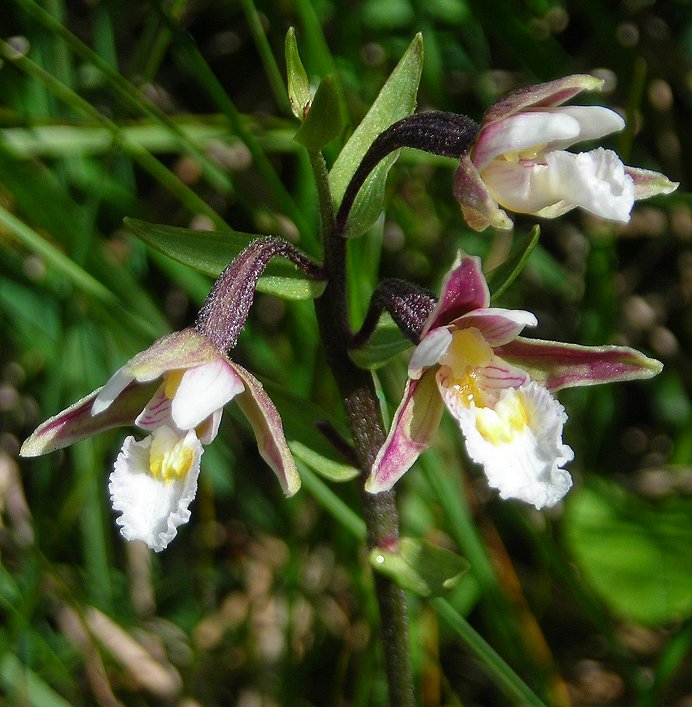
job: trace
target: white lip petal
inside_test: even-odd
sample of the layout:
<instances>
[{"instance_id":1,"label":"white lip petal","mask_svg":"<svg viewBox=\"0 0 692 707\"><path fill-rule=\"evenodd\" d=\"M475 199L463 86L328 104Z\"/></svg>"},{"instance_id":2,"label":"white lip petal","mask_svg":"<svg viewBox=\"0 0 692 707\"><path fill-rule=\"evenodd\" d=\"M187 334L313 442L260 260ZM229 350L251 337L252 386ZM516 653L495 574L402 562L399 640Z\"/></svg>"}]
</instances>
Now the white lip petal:
<instances>
[{"instance_id":1,"label":"white lip petal","mask_svg":"<svg viewBox=\"0 0 692 707\"><path fill-rule=\"evenodd\" d=\"M501 206L517 213L523 213L534 214L547 207L552 206L561 200L562 189L556 193L557 185L545 174L548 169L546 165L523 161L512 163L506 161L496 160L489 165L483 172L482 176L491 194ZM549 153L549 157L555 154L570 154L568 153Z\"/></svg>"},{"instance_id":2,"label":"white lip petal","mask_svg":"<svg viewBox=\"0 0 692 707\"><path fill-rule=\"evenodd\" d=\"M162 425L166 425L171 426L172 422L171 413L171 400L165 395L165 384L161 384L155 394L135 420L135 424L142 429L147 430L152 430Z\"/></svg>"},{"instance_id":3,"label":"white lip petal","mask_svg":"<svg viewBox=\"0 0 692 707\"><path fill-rule=\"evenodd\" d=\"M172 417L177 427L183 430L191 429L197 426L216 410L222 407L245 388L239 377L228 363L222 357L208 363L186 370L172 400Z\"/></svg>"},{"instance_id":4,"label":"white lip petal","mask_svg":"<svg viewBox=\"0 0 692 707\"><path fill-rule=\"evenodd\" d=\"M91 409L91 414L96 415L107 409L113 402L134 379L134 376L129 373L125 367L120 367L111 377L101 389L93 402Z\"/></svg>"},{"instance_id":5,"label":"white lip petal","mask_svg":"<svg viewBox=\"0 0 692 707\"><path fill-rule=\"evenodd\" d=\"M561 151L553 152L546 155L547 169L540 177L548 184L545 189L559 196L562 200L569 202L603 218L626 223L629 219L634 200L635 193L633 180L626 172L623 164L615 152L601 148L592 151L575 154Z\"/></svg>"},{"instance_id":6,"label":"white lip petal","mask_svg":"<svg viewBox=\"0 0 692 707\"><path fill-rule=\"evenodd\" d=\"M471 407L460 409L457 418L465 438L469 455L473 460L482 465L490 486L498 489L502 499L515 498L534 505L538 509L552 506L560 501L571 487L572 483L570 474L562 467L573 458L573 450L562 442L562 429L567 417L563 407L545 388L533 381L519 388L504 390L493 409Z\"/></svg>"},{"instance_id":7,"label":"white lip petal","mask_svg":"<svg viewBox=\"0 0 692 707\"><path fill-rule=\"evenodd\" d=\"M187 522L190 517L189 505L195 496L203 448L192 430L182 437L166 427L161 427L153 433L164 437L164 443L170 446L181 443L193 454L189 470L181 477L168 480L153 475L150 470L150 453L153 435L137 442L132 435L125 440L110 477L109 488L113 509L121 514L115 521L121 528L121 534L128 540L142 540L152 549L158 552L164 549L177 533L177 527Z\"/></svg>"}]
</instances>

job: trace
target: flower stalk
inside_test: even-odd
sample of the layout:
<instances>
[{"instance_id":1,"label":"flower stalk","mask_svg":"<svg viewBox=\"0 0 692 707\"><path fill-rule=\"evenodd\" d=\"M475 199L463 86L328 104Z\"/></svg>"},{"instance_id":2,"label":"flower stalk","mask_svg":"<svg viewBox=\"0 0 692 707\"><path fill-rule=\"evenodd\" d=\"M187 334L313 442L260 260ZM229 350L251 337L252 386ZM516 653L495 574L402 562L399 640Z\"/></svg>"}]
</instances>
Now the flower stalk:
<instances>
[{"instance_id":1,"label":"flower stalk","mask_svg":"<svg viewBox=\"0 0 692 707\"><path fill-rule=\"evenodd\" d=\"M335 228L331 197L328 184L325 164L321 154L311 152L310 157L318 189L322 219L322 234L324 249L324 272L327 282L324 293L315 302L317 320L328 363L337 383L342 398L348 425L352 435L357 463L362 472L361 480L363 484L386 437L374 386L370 374L354 365L347 353L352 340L348 317L346 291L346 242ZM374 579L380 613L384 655L389 691L389 702L392 707L409 707L414 705L413 681L410 654L407 607L404 592L389 578L377 573ZM398 515L394 490L378 494L368 494L363 489L362 498L369 548L379 547L394 550L398 544Z\"/></svg>"}]
</instances>

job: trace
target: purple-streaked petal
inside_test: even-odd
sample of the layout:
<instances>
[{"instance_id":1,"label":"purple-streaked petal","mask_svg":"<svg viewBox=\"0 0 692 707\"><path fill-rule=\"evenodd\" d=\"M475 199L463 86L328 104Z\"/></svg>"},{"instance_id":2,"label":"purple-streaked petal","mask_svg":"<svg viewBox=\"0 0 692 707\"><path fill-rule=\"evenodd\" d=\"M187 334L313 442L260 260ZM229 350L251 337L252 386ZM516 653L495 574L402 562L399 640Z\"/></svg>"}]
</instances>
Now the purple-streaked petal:
<instances>
[{"instance_id":1,"label":"purple-streaked petal","mask_svg":"<svg viewBox=\"0 0 692 707\"><path fill-rule=\"evenodd\" d=\"M158 552L164 549L177 533L177 527L190 519L189 505L195 496L203 448L193 431L181 434L163 425L140 442L129 436L125 441L110 477L109 488L113 509L121 513L115 522L121 527L120 533L128 540L142 540L152 549ZM175 470L163 469L159 472L154 456L165 457L164 468L169 461L176 466ZM156 474L152 473L152 465L158 470Z\"/></svg>"},{"instance_id":2,"label":"purple-streaked petal","mask_svg":"<svg viewBox=\"0 0 692 707\"><path fill-rule=\"evenodd\" d=\"M579 121L562 110L518 113L501 121L494 122L481 129L476 140L472 155L473 162L481 175L485 167L495 158L509 153L521 159L522 153L529 151L534 154L529 155L530 160L546 151L552 143L568 146L579 140L581 130Z\"/></svg>"},{"instance_id":3,"label":"purple-streaked petal","mask_svg":"<svg viewBox=\"0 0 692 707\"><path fill-rule=\"evenodd\" d=\"M422 337L426 336L428 332L435 328L444 326L462 315L475 309L487 307L490 301L490 293L482 271L480 258L473 256L465 256L459 253L457 260L451 271L447 274L442 284L440 297L436 305L423 328Z\"/></svg>"},{"instance_id":4,"label":"purple-streaked petal","mask_svg":"<svg viewBox=\"0 0 692 707\"><path fill-rule=\"evenodd\" d=\"M427 333L414 351L409 362L408 371L409 378L418 379L421 377L423 370L437 364L446 351L452 340L452 334L447 327L439 327Z\"/></svg>"},{"instance_id":5,"label":"purple-streaked petal","mask_svg":"<svg viewBox=\"0 0 692 707\"><path fill-rule=\"evenodd\" d=\"M562 499L572 485L570 474L562 466L573 459L573 450L562 442L562 430L567 417L563 407L544 387L532 382L518 389L505 389L493 408L478 408L474 405L464 409L458 419L470 459L482 465L490 487L497 488L502 499L515 498L534 505L538 509L553 506Z\"/></svg>"},{"instance_id":6,"label":"purple-streaked petal","mask_svg":"<svg viewBox=\"0 0 692 707\"><path fill-rule=\"evenodd\" d=\"M292 456L285 438L282 422L278 411L259 381L240 365L233 363L233 368L245 386L245 391L237 396L236 401L251 425L257 440L259 452L276 475L285 494L290 497L300 489L301 481Z\"/></svg>"},{"instance_id":7,"label":"purple-streaked petal","mask_svg":"<svg viewBox=\"0 0 692 707\"><path fill-rule=\"evenodd\" d=\"M479 407L485 407L494 405L503 390L509 388L517 388L529 382L529 376L527 372L520 368L511 364L497 356L493 355L485 366L467 370L463 376L457 377L450 366L444 365L437 369L436 378L440 396L452 416L459 421L469 407L473 404Z\"/></svg>"},{"instance_id":8,"label":"purple-streaked petal","mask_svg":"<svg viewBox=\"0 0 692 707\"><path fill-rule=\"evenodd\" d=\"M366 492L377 493L389 490L414 463L418 457L431 443L439 424L444 407L437 390L434 369L430 369L418 380L408 380L404 392L402 400L396 412L388 435L374 462L370 475L365 485Z\"/></svg>"},{"instance_id":9,"label":"purple-streaked petal","mask_svg":"<svg viewBox=\"0 0 692 707\"><path fill-rule=\"evenodd\" d=\"M635 191L635 200L645 199L660 194L668 194L676 190L679 185L679 182L673 182L664 175L658 172L626 166L625 171L633 180Z\"/></svg>"},{"instance_id":10,"label":"purple-streaked petal","mask_svg":"<svg viewBox=\"0 0 692 707\"><path fill-rule=\"evenodd\" d=\"M24 443L20 451L20 455L26 457L38 456L67 446L93 435L115 427L132 424L137 416L157 389L155 384L140 385L131 383L106 410L97 416L92 415L92 406L100 388L66 409L42 423Z\"/></svg>"},{"instance_id":11,"label":"purple-streaked petal","mask_svg":"<svg viewBox=\"0 0 692 707\"><path fill-rule=\"evenodd\" d=\"M519 111L531 108L551 107L560 105L584 90L590 91L602 89L603 81L588 75L572 75L553 81L520 88L513 91L502 98L489 108L483 119L483 124L503 119Z\"/></svg>"},{"instance_id":12,"label":"purple-streaked petal","mask_svg":"<svg viewBox=\"0 0 692 707\"><path fill-rule=\"evenodd\" d=\"M537 318L530 312L523 310L512 310L500 308L486 308L475 310L458 318L451 323L456 329L477 328L489 345L493 348L507 343L515 338L526 326L533 327L537 325Z\"/></svg>"},{"instance_id":13,"label":"purple-streaked petal","mask_svg":"<svg viewBox=\"0 0 692 707\"><path fill-rule=\"evenodd\" d=\"M152 430L162 425L173 426L171 414L171 401L165 393L165 384L160 384L154 395L135 420L135 424L142 429L147 430Z\"/></svg>"},{"instance_id":14,"label":"purple-streaked petal","mask_svg":"<svg viewBox=\"0 0 692 707\"><path fill-rule=\"evenodd\" d=\"M552 391L567 387L591 385L620 381L651 378L662 370L662 363L628 347L616 346L592 347L518 337L510 343L496 349L496 354L528 371L532 379L540 382Z\"/></svg>"},{"instance_id":15,"label":"purple-streaked petal","mask_svg":"<svg viewBox=\"0 0 692 707\"><path fill-rule=\"evenodd\" d=\"M479 232L490 226L507 231L513 227L511 220L492 195L472 161L471 157L468 153L462 159L455 175L454 188L454 196L459 203L466 223L472 229Z\"/></svg>"},{"instance_id":16,"label":"purple-streaked petal","mask_svg":"<svg viewBox=\"0 0 692 707\"><path fill-rule=\"evenodd\" d=\"M243 383L227 359L219 357L202 365L186 369L173 396L171 414L176 426L182 430L192 429L198 425L216 410L221 408L244 389Z\"/></svg>"}]
</instances>

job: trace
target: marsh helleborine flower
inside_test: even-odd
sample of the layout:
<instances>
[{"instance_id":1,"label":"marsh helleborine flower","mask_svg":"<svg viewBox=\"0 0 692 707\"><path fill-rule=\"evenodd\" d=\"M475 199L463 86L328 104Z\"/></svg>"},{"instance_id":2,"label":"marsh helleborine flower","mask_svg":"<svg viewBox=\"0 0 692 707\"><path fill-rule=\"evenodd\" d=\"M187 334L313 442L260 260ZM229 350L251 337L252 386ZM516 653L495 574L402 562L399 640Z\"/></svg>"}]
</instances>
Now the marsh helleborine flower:
<instances>
[{"instance_id":1,"label":"marsh helleborine flower","mask_svg":"<svg viewBox=\"0 0 692 707\"><path fill-rule=\"evenodd\" d=\"M445 280L439 301L424 325L420 343L410 359L407 384L386 440L374 463L365 489L374 493L390 489L431 443L445 406L459 423L470 458L482 465L490 486L498 489L502 498L518 498L539 508L555 505L571 488L571 477L563 466L574 457L571 448L562 442L562 429L567 417L563 407L552 394L562 388L650 377L661 371L661 364L630 348L613 346L587 347L519 337L524 327L538 324L530 312L490 307L489 291L477 257L461 257Z\"/></svg>"},{"instance_id":2,"label":"marsh helleborine flower","mask_svg":"<svg viewBox=\"0 0 692 707\"><path fill-rule=\"evenodd\" d=\"M492 106L485 115L472 149L462 157L455 179L454 191L469 227L479 231L491 226L502 229L511 229L512 223L504 209L552 219L578 207L605 219L627 223L634 200L671 192L679 186L657 172L625 166L614 151L601 148L581 153L567 152L565 148L582 141L593 140L623 129L625 124L622 118L612 110L598 106L562 106L564 102L582 91L600 89L604 82L587 75L574 75L562 79L513 91Z\"/></svg>"},{"instance_id":3,"label":"marsh helleborine flower","mask_svg":"<svg viewBox=\"0 0 692 707\"><path fill-rule=\"evenodd\" d=\"M221 350L195 329L186 329L160 338L149 348L134 357L114 374L105 385L42 424L23 444L20 454L26 457L41 455L116 426L134 424L150 434L138 441L131 435L125 439L110 476L109 489L114 510L121 513L116 522L127 540L141 539L155 551L163 550L176 535L178 526L188 521L190 514L188 507L195 496L203 447L216 437L224 404L235 399L253 428L261 454L277 476L286 495L293 495L300 486L300 479L285 439L279 414L258 380L242 367L230 360Z\"/></svg>"}]
</instances>

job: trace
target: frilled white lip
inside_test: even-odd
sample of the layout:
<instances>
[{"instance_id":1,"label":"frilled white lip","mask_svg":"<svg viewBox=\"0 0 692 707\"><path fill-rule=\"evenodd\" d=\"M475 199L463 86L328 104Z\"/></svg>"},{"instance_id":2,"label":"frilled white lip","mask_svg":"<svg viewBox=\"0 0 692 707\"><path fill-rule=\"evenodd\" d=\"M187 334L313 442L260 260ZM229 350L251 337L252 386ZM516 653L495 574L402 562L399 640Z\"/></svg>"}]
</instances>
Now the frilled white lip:
<instances>
[{"instance_id":1,"label":"frilled white lip","mask_svg":"<svg viewBox=\"0 0 692 707\"><path fill-rule=\"evenodd\" d=\"M195 496L203 449L193 430L181 434L163 425L139 442L132 435L126 438L109 479L109 488L113 509L121 514L115 519L121 530L121 534L128 540L141 540L157 552L163 550L177 534L177 528L188 521L190 517L189 506ZM150 470L150 452L154 436L164 437L163 443L171 448L176 444L181 444L191 452L192 458L189 470L181 477L167 480L155 477Z\"/></svg>"},{"instance_id":2,"label":"frilled white lip","mask_svg":"<svg viewBox=\"0 0 692 707\"><path fill-rule=\"evenodd\" d=\"M446 404L457 420L464 436L469 457L482 466L490 486L497 489L502 499L518 499L533 505L538 509L553 506L561 500L572 486L571 476L562 466L573 459L573 450L562 442L562 430L567 417L563 407L545 388L534 382L530 382L520 387L503 389L493 409ZM482 433L481 415L502 430L495 436ZM522 415L520 422L508 419L517 409Z\"/></svg>"}]
</instances>

